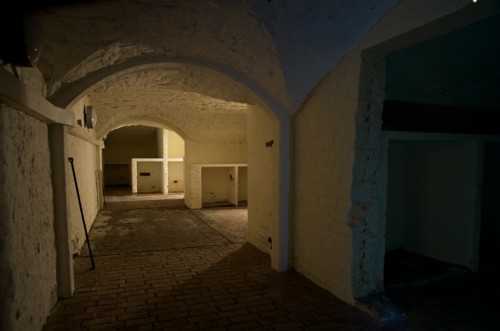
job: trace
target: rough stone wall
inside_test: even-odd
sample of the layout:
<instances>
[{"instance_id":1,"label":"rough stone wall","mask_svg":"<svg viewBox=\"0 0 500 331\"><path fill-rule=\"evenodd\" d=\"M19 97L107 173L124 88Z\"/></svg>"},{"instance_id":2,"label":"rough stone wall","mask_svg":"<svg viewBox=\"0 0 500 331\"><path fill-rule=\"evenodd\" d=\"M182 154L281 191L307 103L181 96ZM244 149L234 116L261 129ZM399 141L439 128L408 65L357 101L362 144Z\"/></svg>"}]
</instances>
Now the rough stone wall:
<instances>
[{"instance_id":1,"label":"rough stone wall","mask_svg":"<svg viewBox=\"0 0 500 331\"><path fill-rule=\"evenodd\" d=\"M381 135L383 103L385 96L384 86L385 66L383 59L375 57L367 57L362 60L358 109L356 115L356 126L355 165L353 169L352 198L352 207L349 222L353 229L353 250L352 263L353 293L355 297L360 297L368 294L376 289L381 289L383 281L383 264L377 262L384 260L385 248L385 218L380 217L381 210L385 208L385 192L378 191L381 185L385 186L385 179L381 177L382 152Z\"/></svg>"},{"instance_id":2,"label":"rough stone wall","mask_svg":"<svg viewBox=\"0 0 500 331\"><path fill-rule=\"evenodd\" d=\"M56 255L54 238L52 193L48 130L47 125L7 106L0 104L0 140L2 144L0 151L0 303L0 330L17 331L40 330L56 299Z\"/></svg>"},{"instance_id":3,"label":"rough stone wall","mask_svg":"<svg viewBox=\"0 0 500 331\"><path fill-rule=\"evenodd\" d=\"M279 133L277 121L269 116L263 109L253 106L249 106L248 111L248 180L248 241L261 250L269 254L270 247L268 241L268 237L272 237L273 223L277 223L277 213L276 206L278 206L277 194L274 190L276 182L279 178L279 174L275 173L276 171L275 163L279 149L278 141ZM266 142L273 140L273 146L266 147Z\"/></svg>"},{"instance_id":4,"label":"rough stone wall","mask_svg":"<svg viewBox=\"0 0 500 331\"><path fill-rule=\"evenodd\" d=\"M89 232L99 210L98 195L98 188L97 147L81 138L68 134L68 157L73 157L75 172L77 177L78 187L87 229ZM85 242L85 234L72 172L71 165L67 162L66 174L67 182L68 219L70 231L71 246L73 253L79 253Z\"/></svg>"}]
</instances>

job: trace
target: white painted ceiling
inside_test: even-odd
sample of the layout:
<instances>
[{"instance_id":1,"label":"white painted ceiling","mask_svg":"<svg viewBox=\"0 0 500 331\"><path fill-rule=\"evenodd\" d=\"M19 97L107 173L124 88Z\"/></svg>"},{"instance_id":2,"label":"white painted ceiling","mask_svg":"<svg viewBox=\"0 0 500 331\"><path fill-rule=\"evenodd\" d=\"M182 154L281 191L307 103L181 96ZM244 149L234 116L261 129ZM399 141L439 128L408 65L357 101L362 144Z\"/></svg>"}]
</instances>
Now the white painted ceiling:
<instances>
[{"instance_id":1,"label":"white painted ceiling","mask_svg":"<svg viewBox=\"0 0 500 331\"><path fill-rule=\"evenodd\" d=\"M259 91L291 114L297 110L314 87L376 22L399 1L395 0L287 0L72 0L41 0L21 6L23 11L37 10L42 22L43 46L38 68L46 81L48 98L63 107L78 100L59 98L65 93L69 95L89 77L97 73L100 78L85 90L98 114L97 135L102 138L110 129L141 119L160 122L188 139L196 141L218 141L242 142L246 140L246 104L259 104ZM386 99L474 108L498 109L500 102L500 17L496 15L482 21L448 34L390 54L387 59ZM136 66L124 66L122 72L109 69L132 61Z\"/></svg>"}]
</instances>

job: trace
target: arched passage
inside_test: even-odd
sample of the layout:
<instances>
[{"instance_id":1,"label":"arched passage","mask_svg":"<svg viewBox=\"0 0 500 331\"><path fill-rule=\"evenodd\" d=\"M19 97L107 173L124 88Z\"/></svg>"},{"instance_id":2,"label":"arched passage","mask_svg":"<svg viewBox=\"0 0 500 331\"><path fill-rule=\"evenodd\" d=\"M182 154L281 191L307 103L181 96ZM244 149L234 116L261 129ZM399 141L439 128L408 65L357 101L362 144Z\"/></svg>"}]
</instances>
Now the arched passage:
<instances>
[{"instance_id":1,"label":"arched passage","mask_svg":"<svg viewBox=\"0 0 500 331\"><path fill-rule=\"evenodd\" d=\"M256 83L250 80L240 73L224 66L201 60L183 59L171 59L163 57L146 57L131 60L90 73L83 78L72 83L63 86L49 98L52 103L68 110L74 108L78 101L90 94L89 100L92 104L92 91L101 83L111 80L117 75L153 67L167 63L180 63L201 69L238 87L248 96L244 101L246 103L228 101L232 107L254 113L259 112L263 114L253 118L267 121L269 128L265 136L257 137L257 133L251 134L251 139L260 140L264 139L265 143L255 141L252 160L257 165L264 157L268 158L267 162L270 173L270 183L263 183L267 187L271 186L273 190L268 190L270 196L269 201L265 202L268 207L269 223L265 230L253 239L260 242L254 244L262 249L269 249L273 269L281 271L289 270L290 266L288 216L289 166L289 140L290 130L289 115L285 108ZM194 139L181 123L157 115L163 112L159 110L151 115L146 112L140 113L131 113L114 119L101 116L104 121L100 121L96 127L96 135L100 140L111 128L131 123L153 123L157 125L173 128L187 141L186 150L209 150L218 141L209 141L207 146L205 142ZM191 157L195 154L186 155L186 167L199 161ZM263 189L260 184L256 183L252 186ZM124 109L115 109L116 113L120 114ZM259 205L254 205L249 208L259 209ZM237 142L230 142L234 147ZM249 216L250 224L253 216ZM273 242L268 247L268 241Z\"/></svg>"}]
</instances>

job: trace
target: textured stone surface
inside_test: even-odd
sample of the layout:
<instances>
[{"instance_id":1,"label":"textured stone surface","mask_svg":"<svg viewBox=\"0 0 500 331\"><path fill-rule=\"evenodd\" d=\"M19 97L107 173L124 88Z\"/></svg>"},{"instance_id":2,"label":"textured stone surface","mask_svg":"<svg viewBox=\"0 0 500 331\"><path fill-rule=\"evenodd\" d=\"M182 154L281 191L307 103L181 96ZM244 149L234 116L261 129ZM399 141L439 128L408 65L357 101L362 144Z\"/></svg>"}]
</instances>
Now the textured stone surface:
<instances>
[{"instance_id":1,"label":"textured stone surface","mask_svg":"<svg viewBox=\"0 0 500 331\"><path fill-rule=\"evenodd\" d=\"M2 299L0 305L0 329L11 331L40 330L56 299L56 256L54 240L52 190L47 125L0 103L0 140L2 144L0 151L0 291Z\"/></svg>"}]
</instances>

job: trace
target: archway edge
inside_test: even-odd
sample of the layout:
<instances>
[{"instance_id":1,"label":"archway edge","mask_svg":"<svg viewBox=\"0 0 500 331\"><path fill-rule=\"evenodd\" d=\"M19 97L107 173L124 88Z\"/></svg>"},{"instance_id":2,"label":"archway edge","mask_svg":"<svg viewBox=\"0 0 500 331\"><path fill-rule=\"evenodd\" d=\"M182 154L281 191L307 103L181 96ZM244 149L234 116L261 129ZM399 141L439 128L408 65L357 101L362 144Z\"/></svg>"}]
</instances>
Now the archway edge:
<instances>
[{"instance_id":1,"label":"archway edge","mask_svg":"<svg viewBox=\"0 0 500 331\"><path fill-rule=\"evenodd\" d=\"M94 86L100 82L121 72L135 68L146 66L166 64L181 64L198 67L232 79L239 86L249 92L262 107L270 111L280 120L289 117L290 110L279 102L265 91L261 86L240 72L226 65L202 59L183 57L153 56L139 56L141 57L132 58L120 63L98 69L73 82L64 84L51 95L47 99L55 105L64 109L68 109L87 92Z\"/></svg>"}]
</instances>

